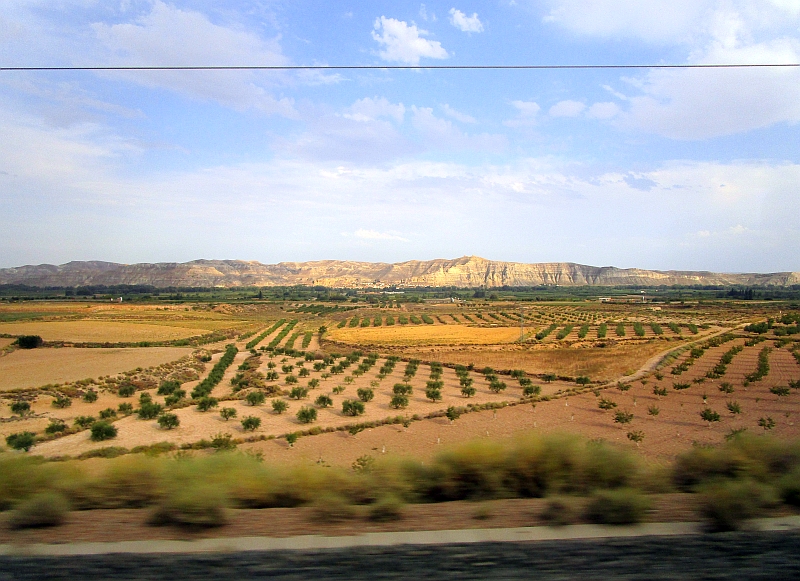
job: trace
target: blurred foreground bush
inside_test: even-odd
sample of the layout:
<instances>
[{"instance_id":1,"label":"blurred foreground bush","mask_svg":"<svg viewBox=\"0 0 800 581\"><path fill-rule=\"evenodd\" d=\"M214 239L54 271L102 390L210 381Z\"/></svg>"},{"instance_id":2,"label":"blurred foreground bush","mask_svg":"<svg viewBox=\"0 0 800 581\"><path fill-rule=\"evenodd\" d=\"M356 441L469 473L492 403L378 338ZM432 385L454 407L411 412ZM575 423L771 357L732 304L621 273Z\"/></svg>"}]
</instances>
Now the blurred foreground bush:
<instances>
[{"instance_id":1,"label":"blurred foreground bush","mask_svg":"<svg viewBox=\"0 0 800 581\"><path fill-rule=\"evenodd\" d=\"M406 503L529 497L549 497L561 499L551 507L551 522L572 520L575 515L559 515L564 506L571 507L567 497L589 497L585 517L595 522L621 524L641 521L647 510L646 493L679 490L697 493L702 512L714 529L731 529L781 502L800 505L800 444L776 440L766 436L740 436L716 448L694 448L679 456L672 465L653 465L634 453L603 443L563 434L525 434L506 441L476 440L443 451L428 463L394 456L363 457L350 469L312 465L270 465L253 456L236 452L218 452L175 458L134 454L92 460L92 464L74 460L53 463L18 452L0 453L0 510L17 509L43 493L55 493L76 509L152 507L152 523L191 526L214 526L225 522L225 508L259 508L313 505L319 520L337 520L351 514L364 514L378 520L399 518ZM350 511L352 505L366 505L364 511Z\"/></svg>"}]
</instances>

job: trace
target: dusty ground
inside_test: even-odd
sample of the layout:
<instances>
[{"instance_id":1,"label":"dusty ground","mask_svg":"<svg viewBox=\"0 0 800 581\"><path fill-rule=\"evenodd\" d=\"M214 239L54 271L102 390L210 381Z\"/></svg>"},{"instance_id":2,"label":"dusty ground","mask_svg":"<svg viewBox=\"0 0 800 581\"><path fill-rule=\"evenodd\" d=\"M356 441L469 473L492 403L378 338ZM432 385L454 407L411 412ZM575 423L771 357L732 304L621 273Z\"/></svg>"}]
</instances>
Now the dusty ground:
<instances>
[{"instance_id":1,"label":"dusty ground","mask_svg":"<svg viewBox=\"0 0 800 581\"><path fill-rule=\"evenodd\" d=\"M18 388L37 387L47 384L91 378L118 373L139 367L145 368L176 360L193 352L191 348L174 347L124 348L45 348L30 350L17 350L0 359L0 391Z\"/></svg>"},{"instance_id":2,"label":"dusty ground","mask_svg":"<svg viewBox=\"0 0 800 581\"><path fill-rule=\"evenodd\" d=\"M529 373L553 373L572 377L584 375L599 381L612 380L638 368L651 357L657 353L681 345L661 340L652 340L633 343L611 344L603 349L588 345L567 347L556 349L545 347L537 348L519 345L499 347L450 347L412 348L401 350L404 356L438 360L443 362L466 365L473 363L478 366L489 366L495 369L521 369Z\"/></svg>"},{"instance_id":3,"label":"dusty ground","mask_svg":"<svg viewBox=\"0 0 800 581\"><path fill-rule=\"evenodd\" d=\"M4 338L0 337L0 349L2 349L6 347L15 341L15 339L11 338Z\"/></svg>"},{"instance_id":4,"label":"dusty ground","mask_svg":"<svg viewBox=\"0 0 800 581\"><path fill-rule=\"evenodd\" d=\"M732 429L744 428L757 433L765 431L757 425L760 418L772 418L776 424L771 433L782 438L800 439L800 392L792 390L790 396L780 397L769 392L770 387L787 384L789 379L800 380L800 366L786 349L774 349L770 358L771 371L767 378L745 388L742 384L745 375L755 368L757 355L763 345L748 347L734 359L724 379L695 384L690 381L704 374L734 342L707 352L679 381L692 384L688 389L677 391L671 388L676 379L667 372L663 380L658 381L653 377L633 383L628 392L612 388L602 391L598 397L592 392L533 405L525 404L499 410L470 413L451 423L444 418L414 422L407 428L400 426L384 426L366 430L354 436L344 432L302 438L291 448L282 440L244 444L241 448L261 451L267 460L284 461L288 459L323 460L331 464L349 465L361 455L398 454L424 459L432 457L441 447L480 437L510 437L522 431L568 431L630 447L650 458L664 460L672 458L692 444L719 444ZM633 413L633 420L625 426L614 422L614 413L617 409ZM718 412L721 421L708 423L701 419L700 412L707 407ZM597 406L600 398L610 399L618 406L614 411L603 411ZM719 391L720 381L730 381L737 391L729 395ZM728 401L738 401L743 412L735 416L725 408ZM627 433L642 431L644 439L638 446L627 438ZM667 387L668 395L663 397L652 394L654 386ZM658 416L647 413L650 406L658 407ZM708 366L704 369L699 364L705 360Z\"/></svg>"},{"instance_id":5,"label":"dusty ground","mask_svg":"<svg viewBox=\"0 0 800 581\"><path fill-rule=\"evenodd\" d=\"M190 531L169 527L156 527L146 526L149 509L96 510L72 512L64 525L51 529L11 531L6 524L7 514L0 514L0 543L26 544L36 542L61 542L68 538L70 542L115 541L146 539L187 539L252 536L285 537L311 534L337 536L376 532L543 526L548 522L541 517L548 501L544 499L506 499L480 502L459 501L433 504L407 505L400 520L387 522L375 522L366 518L365 507L357 507L354 517L338 522L320 520L314 507L261 509L257 510L230 510L230 523L223 527L201 531ZM651 510L646 517L649 522L683 522L699 520L694 495L676 494L654 495ZM586 499L576 498L574 522L586 522L580 515Z\"/></svg>"},{"instance_id":6,"label":"dusty ground","mask_svg":"<svg viewBox=\"0 0 800 581\"><path fill-rule=\"evenodd\" d=\"M106 342L132 342L170 340L190 337L202 334L196 329L177 326L151 325L152 324L85 320L86 321L42 321L19 323L0 323L0 333L16 335L40 335L45 341Z\"/></svg>"}]
</instances>

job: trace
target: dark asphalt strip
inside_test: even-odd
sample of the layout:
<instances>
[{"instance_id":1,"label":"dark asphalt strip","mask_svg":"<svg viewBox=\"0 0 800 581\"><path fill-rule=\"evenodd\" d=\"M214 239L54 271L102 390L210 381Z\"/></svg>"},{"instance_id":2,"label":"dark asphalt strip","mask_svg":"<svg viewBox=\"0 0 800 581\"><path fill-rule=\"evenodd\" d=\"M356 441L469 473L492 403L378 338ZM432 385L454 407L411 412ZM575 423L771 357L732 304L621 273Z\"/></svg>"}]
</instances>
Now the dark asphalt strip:
<instances>
[{"instance_id":1,"label":"dark asphalt strip","mask_svg":"<svg viewBox=\"0 0 800 581\"><path fill-rule=\"evenodd\" d=\"M544 541L532 543L478 543L429 546L357 547L329 550L208 553L198 554L118 554L60 557L0 557L0 581L45 581L114 579L127 580L228 580L275 579L284 581L307 580L319 581L330 580L434 579L439 580L501 579L510 580L534 579L538 581L577 579L587 581L611 579L632 580L767 580L800 579L800 532L741 532L732 533L668 537L617 538L597 540Z\"/></svg>"}]
</instances>

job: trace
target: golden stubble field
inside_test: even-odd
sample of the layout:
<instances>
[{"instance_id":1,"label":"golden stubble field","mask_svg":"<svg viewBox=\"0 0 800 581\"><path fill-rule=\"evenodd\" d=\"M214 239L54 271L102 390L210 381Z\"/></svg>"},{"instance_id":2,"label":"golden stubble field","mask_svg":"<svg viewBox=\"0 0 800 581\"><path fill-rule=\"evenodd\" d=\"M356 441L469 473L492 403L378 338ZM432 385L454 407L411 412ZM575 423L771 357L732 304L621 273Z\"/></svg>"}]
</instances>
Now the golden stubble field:
<instances>
[{"instance_id":1,"label":"golden stubble field","mask_svg":"<svg viewBox=\"0 0 800 581\"><path fill-rule=\"evenodd\" d=\"M115 374L140 367L145 368L176 360L191 353L193 349L182 347L149 347L147 348L46 348L30 350L16 350L0 359L0 392L14 389L38 387L43 385L60 383Z\"/></svg>"},{"instance_id":2,"label":"golden stubble field","mask_svg":"<svg viewBox=\"0 0 800 581\"><path fill-rule=\"evenodd\" d=\"M328 335L329 340L358 345L381 346L445 345L482 345L510 343L519 339L520 335L519 329L506 327L490 328L475 327L454 324L452 325L420 325L404 326L398 325L378 327L332 329Z\"/></svg>"},{"instance_id":3,"label":"golden stubble field","mask_svg":"<svg viewBox=\"0 0 800 581\"><path fill-rule=\"evenodd\" d=\"M115 342L164 341L187 338L201 334L197 329L174 326L108 321L82 320L80 321L40 321L30 322L0 323L0 333L14 335L39 335L46 341L91 342Z\"/></svg>"}]
</instances>

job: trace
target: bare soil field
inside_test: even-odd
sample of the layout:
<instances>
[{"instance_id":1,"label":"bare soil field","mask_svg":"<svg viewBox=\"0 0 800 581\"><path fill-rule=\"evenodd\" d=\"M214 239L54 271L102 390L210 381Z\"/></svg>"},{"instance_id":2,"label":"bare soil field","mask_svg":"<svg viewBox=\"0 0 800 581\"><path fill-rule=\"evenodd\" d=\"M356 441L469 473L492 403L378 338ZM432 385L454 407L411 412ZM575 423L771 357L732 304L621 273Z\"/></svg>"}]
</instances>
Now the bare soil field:
<instances>
[{"instance_id":1,"label":"bare soil field","mask_svg":"<svg viewBox=\"0 0 800 581\"><path fill-rule=\"evenodd\" d=\"M185 338L202 334L196 329L159 325L119 322L83 320L76 321L9 323L0 324L0 333L16 335L39 335L46 341L103 342L132 342L169 340Z\"/></svg>"},{"instance_id":2,"label":"bare soil field","mask_svg":"<svg viewBox=\"0 0 800 581\"><path fill-rule=\"evenodd\" d=\"M146 368L178 359L193 352L191 348L154 347L152 348L110 348L45 348L30 350L17 350L0 359L0 391L19 388L36 387L48 384L91 378L118 373L139 367Z\"/></svg>"},{"instance_id":3,"label":"bare soil field","mask_svg":"<svg viewBox=\"0 0 800 581\"><path fill-rule=\"evenodd\" d=\"M4 338L0 337L0 349L2 349L8 346L13 343L16 340L12 338Z\"/></svg>"},{"instance_id":4,"label":"bare soil field","mask_svg":"<svg viewBox=\"0 0 800 581\"><path fill-rule=\"evenodd\" d=\"M654 355L671 347L670 343L663 341L623 343L608 346L603 348L590 346L577 346L558 348L535 348L521 345L490 348L475 347L451 348L445 347L422 349L411 348L402 350L404 356L438 360L446 363L467 365L473 363L478 367L489 366L495 369L521 369L531 374L552 373L573 377L583 375L599 381L613 380L637 369Z\"/></svg>"},{"instance_id":5,"label":"bare soil field","mask_svg":"<svg viewBox=\"0 0 800 581\"><path fill-rule=\"evenodd\" d=\"M339 342L359 345L394 346L471 344L484 345L506 343L510 343L519 339L519 329L510 327L485 328L460 325L421 325L405 326L397 324L393 326L332 329L329 334L328 339Z\"/></svg>"}]
</instances>

